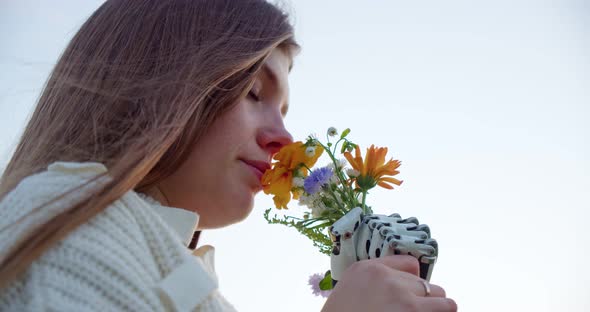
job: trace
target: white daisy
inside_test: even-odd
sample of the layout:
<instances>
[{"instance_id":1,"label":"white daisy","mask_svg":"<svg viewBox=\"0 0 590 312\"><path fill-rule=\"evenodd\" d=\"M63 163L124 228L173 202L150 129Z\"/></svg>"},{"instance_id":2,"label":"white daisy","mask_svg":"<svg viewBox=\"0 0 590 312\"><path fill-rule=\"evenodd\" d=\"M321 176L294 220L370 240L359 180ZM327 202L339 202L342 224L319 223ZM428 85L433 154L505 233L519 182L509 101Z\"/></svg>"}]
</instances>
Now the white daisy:
<instances>
[{"instance_id":1,"label":"white daisy","mask_svg":"<svg viewBox=\"0 0 590 312\"><path fill-rule=\"evenodd\" d=\"M359 171L352 168L348 168L346 171L347 175L352 178L358 177L360 174L360 172Z\"/></svg>"}]
</instances>

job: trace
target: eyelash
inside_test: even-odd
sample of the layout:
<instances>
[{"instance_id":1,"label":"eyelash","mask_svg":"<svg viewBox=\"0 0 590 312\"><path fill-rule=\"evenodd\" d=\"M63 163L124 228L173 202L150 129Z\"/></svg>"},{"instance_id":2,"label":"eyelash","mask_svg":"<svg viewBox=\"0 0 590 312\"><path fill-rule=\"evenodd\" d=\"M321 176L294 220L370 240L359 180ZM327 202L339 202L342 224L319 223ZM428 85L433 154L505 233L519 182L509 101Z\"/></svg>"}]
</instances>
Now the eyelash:
<instances>
[{"instance_id":1,"label":"eyelash","mask_svg":"<svg viewBox=\"0 0 590 312\"><path fill-rule=\"evenodd\" d=\"M256 101L260 101L260 97L251 90L250 92L249 90L248 96L249 96Z\"/></svg>"}]
</instances>

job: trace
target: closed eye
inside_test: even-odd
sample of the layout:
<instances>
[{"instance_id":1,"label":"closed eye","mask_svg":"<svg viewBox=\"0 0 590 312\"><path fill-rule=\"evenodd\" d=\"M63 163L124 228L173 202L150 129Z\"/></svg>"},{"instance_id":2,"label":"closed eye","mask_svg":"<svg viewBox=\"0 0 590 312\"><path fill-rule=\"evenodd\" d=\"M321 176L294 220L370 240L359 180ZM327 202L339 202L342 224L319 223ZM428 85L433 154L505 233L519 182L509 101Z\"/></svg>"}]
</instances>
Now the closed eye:
<instances>
[{"instance_id":1,"label":"closed eye","mask_svg":"<svg viewBox=\"0 0 590 312\"><path fill-rule=\"evenodd\" d=\"M255 93L253 91L249 91L248 96L254 100L258 102L259 100L260 102L260 97Z\"/></svg>"}]
</instances>

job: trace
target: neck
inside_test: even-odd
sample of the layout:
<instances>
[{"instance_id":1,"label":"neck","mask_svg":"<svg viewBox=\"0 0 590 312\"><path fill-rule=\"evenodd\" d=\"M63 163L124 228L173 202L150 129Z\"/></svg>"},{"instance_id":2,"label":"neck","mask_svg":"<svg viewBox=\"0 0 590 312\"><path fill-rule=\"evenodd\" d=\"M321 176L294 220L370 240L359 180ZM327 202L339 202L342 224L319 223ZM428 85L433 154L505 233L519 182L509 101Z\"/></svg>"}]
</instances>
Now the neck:
<instances>
[{"instance_id":1,"label":"neck","mask_svg":"<svg viewBox=\"0 0 590 312\"><path fill-rule=\"evenodd\" d=\"M170 206L170 203L168 199L162 190L156 185L157 186L152 186L152 187L145 191L145 193L160 203L161 205L166 206Z\"/></svg>"}]
</instances>

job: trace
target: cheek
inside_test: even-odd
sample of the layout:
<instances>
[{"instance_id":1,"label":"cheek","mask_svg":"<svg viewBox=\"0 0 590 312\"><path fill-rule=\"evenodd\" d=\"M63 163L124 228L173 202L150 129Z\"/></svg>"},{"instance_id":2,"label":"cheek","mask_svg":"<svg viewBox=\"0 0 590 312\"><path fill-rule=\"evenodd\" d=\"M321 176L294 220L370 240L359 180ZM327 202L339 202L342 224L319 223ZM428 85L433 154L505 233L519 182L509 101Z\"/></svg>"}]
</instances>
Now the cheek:
<instances>
[{"instance_id":1,"label":"cheek","mask_svg":"<svg viewBox=\"0 0 590 312\"><path fill-rule=\"evenodd\" d=\"M227 217L234 220L245 218L253 207L253 193L244 176L248 174L240 165L239 158L252 155L254 149L251 147L256 143L253 131L256 127L256 114L252 110L256 108L248 103L241 103L234 108L218 118L194 146L184 162L169 180L168 188L179 197L179 201L196 209L203 209L203 207L218 207L217 211L226 211ZM223 218L217 215L212 218Z\"/></svg>"},{"instance_id":2,"label":"cheek","mask_svg":"<svg viewBox=\"0 0 590 312\"><path fill-rule=\"evenodd\" d=\"M225 154L238 150L241 145L247 144L248 138L252 136L258 122L256 112L250 107L251 103L241 103L233 109L222 116L214 123L203 137L200 144L195 149L215 155L213 158L221 157Z\"/></svg>"}]
</instances>

